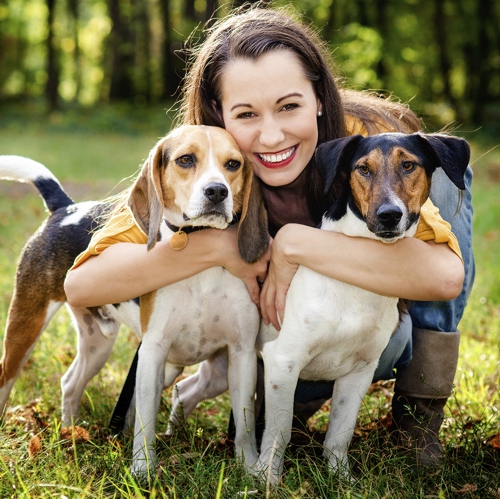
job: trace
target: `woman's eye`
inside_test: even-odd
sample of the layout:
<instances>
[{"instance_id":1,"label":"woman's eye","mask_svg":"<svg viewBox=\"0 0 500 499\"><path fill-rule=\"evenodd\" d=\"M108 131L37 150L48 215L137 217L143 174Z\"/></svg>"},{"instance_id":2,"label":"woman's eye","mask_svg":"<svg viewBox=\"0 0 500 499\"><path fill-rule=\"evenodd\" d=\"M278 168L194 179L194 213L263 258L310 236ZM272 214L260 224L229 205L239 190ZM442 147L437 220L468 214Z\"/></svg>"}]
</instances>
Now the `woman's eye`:
<instances>
[{"instance_id":1,"label":"woman's eye","mask_svg":"<svg viewBox=\"0 0 500 499\"><path fill-rule=\"evenodd\" d=\"M288 103L290 104L285 104L282 108L282 110L286 111L290 111L299 107L297 104L293 103Z\"/></svg>"},{"instance_id":2,"label":"woman's eye","mask_svg":"<svg viewBox=\"0 0 500 499\"><path fill-rule=\"evenodd\" d=\"M192 155L183 155L178 158L175 161L179 166L184 167L190 167L194 165L195 163L195 157Z\"/></svg>"},{"instance_id":3,"label":"woman's eye","mask_svg":"<svg viewBox=\"0 0 500 499\"><path fill-rule=\"evenodd\" d=\"M236 160L229 160L225 165L226 169L230 171L235 171L240 167L241 163L240 161Z\"/></svg>"},{"instance_id":4,"label":"woman's eye","mask_svg":"<svg viewBox=\"0 0 500 499\"><path fill-rule=\"evenodd\" d=\"M416 164L412 162L408 161L404 161L406 162L403 162L403 170L408 173L414 170L416 166Z\"/></svg>"},{"instance_id":5,"label":"woman's eye","mask_svg":"<svg viewBox=\"0 0 500 499\"><path fill-rule=\"evenodd\" d=\"M237 115L237 119L248 119L254 116L254 113L250 112L245 112Z\"/></svg>"}]
</instances>

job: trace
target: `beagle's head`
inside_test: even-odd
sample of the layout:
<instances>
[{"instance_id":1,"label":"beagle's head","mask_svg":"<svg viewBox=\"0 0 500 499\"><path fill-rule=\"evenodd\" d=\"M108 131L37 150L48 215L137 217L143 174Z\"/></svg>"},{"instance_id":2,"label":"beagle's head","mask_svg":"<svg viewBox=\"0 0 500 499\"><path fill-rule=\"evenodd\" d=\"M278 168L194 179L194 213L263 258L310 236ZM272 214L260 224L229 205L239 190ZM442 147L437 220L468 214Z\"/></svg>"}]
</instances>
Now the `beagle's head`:
<instances>
[{"instance_id":1,"label":"beagle's head","mask_svg":"<svg viewBox=\"0 0 500 499\"><path fill-rule=\"evenodd\" d=\"M246 161L233 138L226 130L217 127L186 125L173 130L153 147L129 195L128 204L138 225L148 236L148 250L155 246L163 218L176 227L204 227L224 229L230 224L236 215L240 216L238 235L240 252L245 260L252 262L261 257L268 245L267 218L258 186L253 177L251 165Z\"/></svg>"}]
</instances>

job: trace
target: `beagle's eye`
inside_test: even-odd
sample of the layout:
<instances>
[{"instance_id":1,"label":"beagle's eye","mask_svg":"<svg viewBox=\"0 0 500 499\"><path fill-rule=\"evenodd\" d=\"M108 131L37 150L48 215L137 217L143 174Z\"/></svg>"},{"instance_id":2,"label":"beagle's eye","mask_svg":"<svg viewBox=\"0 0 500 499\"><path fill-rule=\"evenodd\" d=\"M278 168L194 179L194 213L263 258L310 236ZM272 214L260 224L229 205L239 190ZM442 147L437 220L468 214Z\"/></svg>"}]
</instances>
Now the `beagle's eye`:
<instances>
[{"instance_id":1,"label":"beagle's eye","mask_svg":"<svg viewBox=\"0 0 500 499\"><path fill-rule=\"evenodd\" d=\"M176 164L180 166L180 167L187 168L194 166L196 162L196 157L195 159L194 155L189 154L187 155L183 155L178 158L175 160Z\"/></svg>"},{"instance_id":2,"label":"beagle's eye","mask_svg":"<svg viewBox=\"0 0 500 499\"><path fill-rule=\"evenodd\" d=\"M225 163L225 168L230 171L235 171L241 166L241 162L233 159L230 160Z\"/></svg>"},{"instance_id":3,"label":"beagle's eye","mask_svg":"<svg viewBox=\"0 0 500 499\"><path fill-rule=\"evenodd\" d=\"M413 171L416 167L416 164L410 161L404 161L402 167L404 172L409 173Z\"/></svg>"},{"instance_id":4,"label":"beagle's eye","mask_svg":"<svg viewBox=\"0 0 500 499\"><path fill-rule=\"evenodd\" d=\"M368 165L364 164L362 164L358 166L357 169L361 175L365 176L369 176L370 172Z\"/></svg>"}]
</instances>

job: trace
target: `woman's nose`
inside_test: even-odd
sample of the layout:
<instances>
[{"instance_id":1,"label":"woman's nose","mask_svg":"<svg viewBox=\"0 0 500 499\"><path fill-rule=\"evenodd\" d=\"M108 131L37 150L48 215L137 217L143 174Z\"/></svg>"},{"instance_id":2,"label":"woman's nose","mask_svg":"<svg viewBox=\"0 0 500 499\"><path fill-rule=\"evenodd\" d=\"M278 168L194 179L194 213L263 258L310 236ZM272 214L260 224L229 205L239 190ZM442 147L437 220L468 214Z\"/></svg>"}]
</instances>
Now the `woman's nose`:
<instances>
[{"instance_id":1,"label":"woman's nose","mask_svg":"<svg viewBox=\"0 0 500 499\"><path fill-rule=\"evenodd\" d=\"M282 129L278 121L275 117L266 117L262 123L262 127L260 133L260 143L264 146L271 149L279 145L285 138L285 134Z\"/></svg>"}]
</instances>

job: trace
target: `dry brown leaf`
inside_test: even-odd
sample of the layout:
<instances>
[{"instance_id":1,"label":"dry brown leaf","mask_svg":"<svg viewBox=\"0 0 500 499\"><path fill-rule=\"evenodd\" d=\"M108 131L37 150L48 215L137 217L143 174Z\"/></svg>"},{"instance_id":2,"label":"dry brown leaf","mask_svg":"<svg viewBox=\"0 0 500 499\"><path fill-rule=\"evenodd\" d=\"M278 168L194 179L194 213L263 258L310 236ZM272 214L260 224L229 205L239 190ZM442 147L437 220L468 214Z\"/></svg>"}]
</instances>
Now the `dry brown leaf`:
<instances>
[{"instance_id":1,"label":"dry brown leaf","mask_svg":"<svg viewBox=\"0 0 500 499\"><path fill-rule=\"evenodd\" d=\"M73 440L78 444L90 441L90 436L87 430L79 426L75 426L71 427L65 427L61 428L60 436L64 440L73 442Z\"/></svg>"},{"instance_id":2,"label":"dry brown leaf","mask_svg":"<svg viewBox=\"0 0 500 499\"><path fill-rule=\"evenodd\" d=\"M41 441L40 436L36 435L31 438L28 449L29 456L32 458L36 457L41 451Z\"/></svg>"},{"instance_id":3,"label":"dry brown leaf","mask_svg":"<svg viewBox=\"0 0 500 499\"><path fill-rule=\"evenodd\" d=\"M478 487L474 484L465 484L462 488L462 489L456 491L457 494L466 494L472 492L476 492Z\"/></svg>"}]
</instances>

